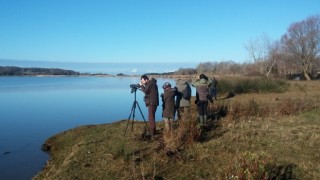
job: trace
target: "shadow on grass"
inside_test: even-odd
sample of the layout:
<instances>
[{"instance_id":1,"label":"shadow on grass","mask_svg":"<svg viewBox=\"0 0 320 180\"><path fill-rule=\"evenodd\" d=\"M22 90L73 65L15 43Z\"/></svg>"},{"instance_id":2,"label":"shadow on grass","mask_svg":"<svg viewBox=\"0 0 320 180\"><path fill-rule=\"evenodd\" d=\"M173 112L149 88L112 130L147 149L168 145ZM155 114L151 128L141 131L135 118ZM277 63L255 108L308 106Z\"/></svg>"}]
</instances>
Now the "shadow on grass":
<instances>
[{"instance_id":1,"label":"shadow on grass","mask_svg":"<svg viewBox=\"0 0 320 180\"><path fill-rule=\"evenodd\" d=\"M224 117L228 114L228 107L225 105L221 105L223 106L218 105L218 107L213 110L211 109L208 116L208 121L206 125L201 130L199 141L201 142L205 142L215 138L220 138L218 137L224 136L222 135L228 131L226 130L222 130L219 120Z\"/></svg>"},{"instance_id":2,"label":"shadow on grass","mask_svg":"<svg viewBox=\"0 0 320 180\"><path fill-rule=\"evenodd\" d=\"M295 164L289 163L291 164L281 165L269 164L265 167L267 172L269 176L268 179L295 179L295 177L293 171L296 166Z\"/></svg>"},{"instance_id":3,"label":"shadow on grass","mask_svg":"<svg viewBox=\"0 0 320 180\"><path fill-rule=\"evenodd\" d=\"M223 98L220 99L224 100L222 99L227 99L231 98L235 96L235 93L231 91L232 92L229 92L227 96Z\"/></svg>"}]
</instances>

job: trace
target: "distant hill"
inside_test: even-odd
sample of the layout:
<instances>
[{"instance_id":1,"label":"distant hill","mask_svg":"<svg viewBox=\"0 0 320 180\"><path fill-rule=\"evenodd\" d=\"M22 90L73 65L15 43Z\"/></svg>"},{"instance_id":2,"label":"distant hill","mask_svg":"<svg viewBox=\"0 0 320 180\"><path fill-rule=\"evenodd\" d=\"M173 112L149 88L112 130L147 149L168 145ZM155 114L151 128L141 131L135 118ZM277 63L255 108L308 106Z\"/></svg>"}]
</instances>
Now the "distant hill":
<instances>
[{"instance_id":1,"label":"distant hill","mask_svg":"<svg viewBox=\"0 0 320 180\"><path fill-rule=\"evenodd\" d=\"M12 66L0 66L0 76L26 76L45 75L80 75L80 73L72 70L67 70L55 68L24 68Z\"/></svg>"}]
</instances>

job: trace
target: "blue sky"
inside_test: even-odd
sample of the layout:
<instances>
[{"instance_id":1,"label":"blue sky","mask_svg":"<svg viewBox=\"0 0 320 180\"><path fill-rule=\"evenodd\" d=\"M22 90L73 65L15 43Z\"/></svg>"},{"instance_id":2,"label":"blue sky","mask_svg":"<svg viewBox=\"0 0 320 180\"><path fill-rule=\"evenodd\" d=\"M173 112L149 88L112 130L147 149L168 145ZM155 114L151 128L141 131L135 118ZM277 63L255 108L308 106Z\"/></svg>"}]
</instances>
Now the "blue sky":
<instances>
[{"instance_id":1,"label":"blue sky","mask_svg":"<svg viewBox=\"0 0 320 180\"><path fill-rule=\"evenodd\" d=\"M248 60L248 53L244 47L244 44L265 34L273 40L278 40L284 34L291 23L303 20L309 16L319 14L320 4L318 0L293 1L289 0L231 0L227 1L187 0L74 0L0 0L0 59L62 62L111 63L146 63L180 63L182 68L184 63L195 64L202 62L231 60L237 62L243 62Z\"/></svg>"}]
</instances>

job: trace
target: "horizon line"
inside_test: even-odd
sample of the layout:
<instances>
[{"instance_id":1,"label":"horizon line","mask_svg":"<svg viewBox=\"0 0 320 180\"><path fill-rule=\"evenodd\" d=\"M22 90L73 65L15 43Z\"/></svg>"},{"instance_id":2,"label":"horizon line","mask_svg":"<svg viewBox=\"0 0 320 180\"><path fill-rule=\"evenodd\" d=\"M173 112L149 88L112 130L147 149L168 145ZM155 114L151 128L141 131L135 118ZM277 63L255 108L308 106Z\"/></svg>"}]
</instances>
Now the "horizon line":
<instances>
[{"instance_id":1,"label":"horizon line","mask_svg":"<svg viewBox=\"0 0 320 180\"><path fill-rule=\"evenodd\" d=\"M180 61L172 62L137 62L100 62L94 61L96 62L80 61L61 61L43 60L39 60L21 59L16 59L4 58L0 58L0 61L8 61L25 62L31 62L48 63L65 63L72 64L70 63L88 64L131 64L129 63L134 64L174 64L178 63L189 64L198 64L202 62L190 62L192 61L186 62L178 62ZM207 60L206 62L208 62Z\"/></svg>"}]
</instances>

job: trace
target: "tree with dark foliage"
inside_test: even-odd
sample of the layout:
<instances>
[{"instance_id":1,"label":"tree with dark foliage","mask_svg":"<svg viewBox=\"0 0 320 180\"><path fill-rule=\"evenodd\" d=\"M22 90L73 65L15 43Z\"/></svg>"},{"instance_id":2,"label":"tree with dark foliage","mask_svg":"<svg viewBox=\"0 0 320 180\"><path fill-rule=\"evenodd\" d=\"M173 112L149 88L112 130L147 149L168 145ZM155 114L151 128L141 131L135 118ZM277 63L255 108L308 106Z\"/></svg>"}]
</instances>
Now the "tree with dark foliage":
<instances>
[{"instance_id":1,"label":"tree with dark foliage","mask_svg":"<svg viewBox=\"0 0 320 180\"><path fill-rule=\"evenodd\" d=\"M80 73L72 70L66 70L55 68L23 68L11 66L0 66L0 76L25 76L44 75L80 75Z\"/></svg>"}]
</instances>

